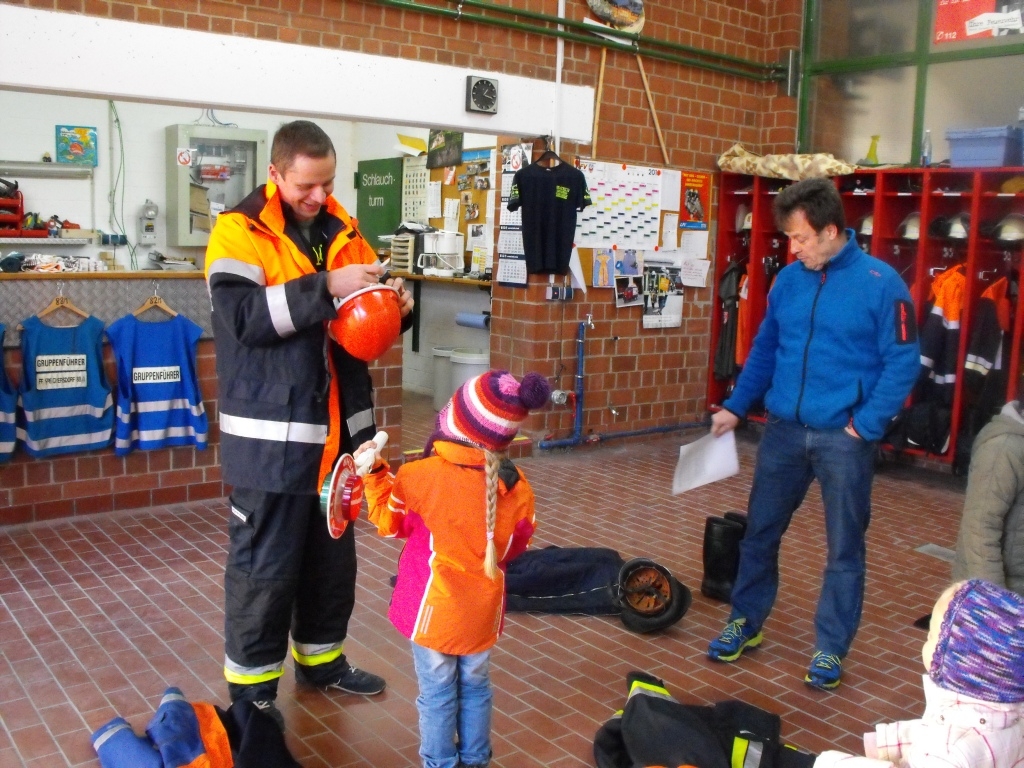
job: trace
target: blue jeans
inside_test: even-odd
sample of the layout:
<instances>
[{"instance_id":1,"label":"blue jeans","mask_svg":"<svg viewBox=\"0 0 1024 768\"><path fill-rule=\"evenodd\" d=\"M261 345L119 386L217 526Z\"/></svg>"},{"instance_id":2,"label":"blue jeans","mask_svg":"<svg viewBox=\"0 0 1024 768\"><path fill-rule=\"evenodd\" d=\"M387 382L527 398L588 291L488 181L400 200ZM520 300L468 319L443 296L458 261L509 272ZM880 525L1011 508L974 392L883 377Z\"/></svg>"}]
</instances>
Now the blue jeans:
<instances>
[{"instance_id":1,"label":"blue jeans","mask_svg":"<svg viewBox=\"0 0 1024 768\"><path fill-rule=\"evenodd\" d=\"M861 619L866 565L865 535L870 521L871 489L874 471L875 443L852 437L842 429L817 430L769 415L760 445L748 507L748 526L740 547L740 567L732 595L731 619L746 618L750 626L759 630L770 613L777 594L779 578L778 557L781 540L813 479L819 480L823 499L828 555L815 620L817 650L846 657Z\"/></svg>"},{"instance_id":2,"label":"blue jeans","mask_svg":"<svg viewBox=\"0 0 1024 768\"><path fill-rule=\"evenodd\" d=\"M487 765L491 757L490 733L492 705L492 693L489 676L490 650L466 656L444 654L412 643L413 655L419 690L417 701L421 742L419 753L425 768L455 768L461 763L467 765Z\"/></svg>"}]
</instances>

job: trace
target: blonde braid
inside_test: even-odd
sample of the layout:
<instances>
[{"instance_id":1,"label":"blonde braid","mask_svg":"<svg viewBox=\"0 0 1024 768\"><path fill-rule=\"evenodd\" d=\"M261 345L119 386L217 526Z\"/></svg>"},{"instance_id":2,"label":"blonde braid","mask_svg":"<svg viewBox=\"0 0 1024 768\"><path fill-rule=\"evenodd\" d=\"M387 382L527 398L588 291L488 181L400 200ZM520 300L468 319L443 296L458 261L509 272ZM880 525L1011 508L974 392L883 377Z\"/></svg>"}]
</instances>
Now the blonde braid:
<instances>
[{"instance_id":1,"label":"blonde braid","mask_svg":"<svg viewBox=\"0 0 1024 768\"><path fill-rule=\"evenodd\" d=\"M495 526L498 489L498 471L504 454L485 450L486 498L486 516L487 538L484 562L484 568L486 575L494 581L498 575L496 551L493 539Z\"/></svg>"}]
</instances>

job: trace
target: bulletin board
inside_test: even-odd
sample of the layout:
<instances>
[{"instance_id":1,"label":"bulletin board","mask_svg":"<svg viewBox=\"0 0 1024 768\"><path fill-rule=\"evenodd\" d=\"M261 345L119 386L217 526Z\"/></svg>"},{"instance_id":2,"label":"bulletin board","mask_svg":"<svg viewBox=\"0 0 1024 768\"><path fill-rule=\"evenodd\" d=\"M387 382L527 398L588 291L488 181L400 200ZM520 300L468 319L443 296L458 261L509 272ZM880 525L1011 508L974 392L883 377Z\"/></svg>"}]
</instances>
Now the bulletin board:
<instances>
[{"instance_id":1,"label":"bulletin board","mask_svg":"<svg viewBox=\"0 0 1024 768\"><path fill-rule=\"evenodd\" d=\"M704 270L699 262L694 269L683 263L706 261L708 257L712 187L712 173L580 160L577 164L586 177L593 204L579 215L576 239L583 273L591 287L614 288L616 276L643 276L647 262L670 264L684 273L698 275ZM700 277L695 277L686 284L696 285Z\"/></svg>"},{"instance_id":2,"label":"bulletin board","mask_svg":"<svg viewBox=\"0 0 1024 768\"><path fill-rule=\"evenodd\" d=\"M489 248L486 264L490 266L493 249L493 226L491 217L494 206L494 188L495 182L494 149L463 151L463 162L458 165L431 169L429 179L433 184L440 183L440 216L430 216L428 222L431 226L448 231L457 231L464 235L465 252L464 257L466 270L472 269L471 257L474 244L485 245ZM455 217L448 218L446 212L455 212ZM457 217L456 230L451 230L451 226ZM429 213L437 213L436 209Z\"/></svg>"}]
</instances>

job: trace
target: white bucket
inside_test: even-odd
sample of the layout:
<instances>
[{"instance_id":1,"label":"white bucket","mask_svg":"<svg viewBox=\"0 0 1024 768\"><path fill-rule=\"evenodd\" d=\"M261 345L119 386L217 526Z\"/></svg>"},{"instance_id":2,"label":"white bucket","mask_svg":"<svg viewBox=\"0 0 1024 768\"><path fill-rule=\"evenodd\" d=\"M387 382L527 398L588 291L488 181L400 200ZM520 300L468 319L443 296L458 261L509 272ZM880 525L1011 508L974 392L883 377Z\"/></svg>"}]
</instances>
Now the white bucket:
<instances>
[{"instance_id":1,"label":"white bucket","mask_svg":"<svg viewBox=\"0 0 1024 768\"><path fill-rule=\"evenodd\" d=\"M489 352L478 348L455 348L451 353L451 366L452 388L453 393L468 380L489 370Z\"/></svg>"},{"instance_id":2,"label":"white bucket","mask_svg":"<svg viewBox=\"0 0 1024 768\"><path fill-rule=\"evenodd\" d=\"M453 393L452 380L451 355L455 348L451 346L438 346L433 348L433 409L438 412L445 406Z\"/></svg>"}]
</instances>

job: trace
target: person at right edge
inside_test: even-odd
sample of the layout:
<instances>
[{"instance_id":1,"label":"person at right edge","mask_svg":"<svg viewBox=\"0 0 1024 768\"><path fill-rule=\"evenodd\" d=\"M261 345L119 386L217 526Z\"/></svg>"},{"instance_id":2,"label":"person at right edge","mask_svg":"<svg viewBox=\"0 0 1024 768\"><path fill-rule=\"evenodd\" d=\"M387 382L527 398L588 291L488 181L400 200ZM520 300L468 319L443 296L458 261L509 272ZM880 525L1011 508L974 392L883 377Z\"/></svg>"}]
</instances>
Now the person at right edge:
<instances>
[{"instance_id":1,"label":"person at right edge","mask_svg":"<svg viewBox=\"0 0 1024 768\"><path fill-rule=\"evenodd\" d=\"M767 311L732 394L712 418L711 432L719 436L735 428L755 403L763 398L767 414L748 503L748 526L740 547L740 560L727 627L708 647L708 656L714 661L733 662L763 641L762 629L776 599L779 582L778 560L781 540L814 478L822 489L828 556L815 618L816 646L804 681L812 687L829 690L839 686L843 665L861 620L866 566L865 534L869 523L876 446L913 387L920 367L915 314L908 288L894 269L860 250L853 229L846 229L842 201L834 184L828 179L807 179L781 190L774 203L776 225L788 238L794 261L780 271L770 292Z\"/></svg>"},{"instance_id":2,"label":"person at right edge","mask_svg":"<svg viewBox=\"0 0 1024 768\"><path fill-rule=\"evenodd\" d=\"M343 649L354 604L357 564L353 525L338 540L331 537L319 504L319 489L338 456L376 434L369 367L330 339L324 325L337 316L336 302L362 289L379 285L385 270L333 193L337 156L329 136L315 123L300 120L285 124L273 136L268 181L216 220L206 254L217 367L223 480L230 485L229 547L225 573L225 674L232 703L248 699L283 727L283 718L275 703L290 640L297 683L364 696L383 692L385 680L351 665ZM398 278L392 284L398 290L403 329L411 324L412 298Z\"/></svg>"}]
</instances>

